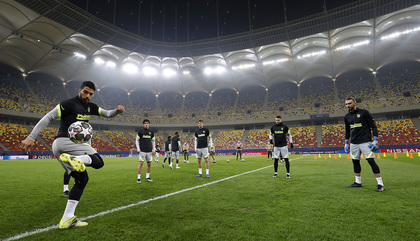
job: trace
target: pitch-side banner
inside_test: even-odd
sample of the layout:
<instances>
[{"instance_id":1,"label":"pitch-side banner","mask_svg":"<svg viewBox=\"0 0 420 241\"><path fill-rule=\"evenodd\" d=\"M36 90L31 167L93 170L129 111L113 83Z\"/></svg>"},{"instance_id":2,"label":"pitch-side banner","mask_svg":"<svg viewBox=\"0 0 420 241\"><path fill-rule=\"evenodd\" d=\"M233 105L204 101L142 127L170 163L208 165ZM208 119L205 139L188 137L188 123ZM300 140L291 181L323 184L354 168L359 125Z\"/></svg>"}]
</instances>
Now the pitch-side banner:
<instances>
[{"instance_id":1,"label":"pitch-side banner","mask_svg":"<svg viewBox=\"0 0 420 241\"><path fill-rule=\"evenodd\" d=\"M23 156L18 155L16 156L0 156L0 160L9 160L24 159L28 159L28 155L21 155Z\"/></svg>"},{"instance_id":2,"label":"pitch-side banner","mask_svg":"<svg viewBox=\"0 0 420 241\"><path fill-rule=\"evenodd\" d=\"M383 153L398 153L415 152L420 152L420 148L409 148L405 149L380 149L380 152Z\"/></svg>"},{"instance_id":3,"label":"pitch-side banner","mask_svg":"<svg viewBox=\"0 0 420 241\"><path fill-rule=\"evenodd\" d=\"M267 155L267 152L243 152L242 155Z\"/></svg>"}]
</instances>

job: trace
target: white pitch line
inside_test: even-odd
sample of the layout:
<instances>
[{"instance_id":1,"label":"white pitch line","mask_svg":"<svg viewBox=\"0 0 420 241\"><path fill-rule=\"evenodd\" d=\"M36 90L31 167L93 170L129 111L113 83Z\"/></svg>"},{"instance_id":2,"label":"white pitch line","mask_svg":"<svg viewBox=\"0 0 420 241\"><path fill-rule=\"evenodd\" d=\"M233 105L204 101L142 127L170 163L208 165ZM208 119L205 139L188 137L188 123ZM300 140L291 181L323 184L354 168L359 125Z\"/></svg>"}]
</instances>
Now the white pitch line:
<instances>
[{"instance_id":1,"label":"white pitch line","mask_svg":"<svg viewBox=\"0 0 420 241\"><path fill-rule=\"evenodd\" d=\"M85 220L108 214L136 206L156 200L157 200L171 196L188 191L203 187L214 184L231 179L237 177L262 170L273 166L272 165L264 167L258 169L246 172L225 178L214 181L204 184L189 188L178 191L160 196L152 198L135 203L105 211L92 215L85 217L79 218L79 220ZM15 240L26 237L32 235L42 233L53 229L57 229L59 225L54 225L49 227L35 230L28 232L23 233L4 239L4 241L8 241ZM293 160L297 160L308 155L304 155L300 157Z\"/></svg>"},{"instance_id":2,"label":"white pitch line","mask_svg":"<svg viewBox=\"0 0 420 241\"><path fill-rule=\"evenodd\" d=\"M188 191L203 187L214 184L224 181L247 174L262 170L272 166L272 165L250 171L239 174L225 178L214 181L204 184L189 188L178 191L160 196L152 198L135 203L105 211L92 215L86 217L78 218L80 220L85 220L108 214L122 210L132 207L147 203L153 201L168 197ZM15 240L26 237L32 235L42 233L53 229L57 229L59 225L55 225L45 228L38 229L20 234L4 239L4 241L8 241Z\"/></svg>"}]
</instances>

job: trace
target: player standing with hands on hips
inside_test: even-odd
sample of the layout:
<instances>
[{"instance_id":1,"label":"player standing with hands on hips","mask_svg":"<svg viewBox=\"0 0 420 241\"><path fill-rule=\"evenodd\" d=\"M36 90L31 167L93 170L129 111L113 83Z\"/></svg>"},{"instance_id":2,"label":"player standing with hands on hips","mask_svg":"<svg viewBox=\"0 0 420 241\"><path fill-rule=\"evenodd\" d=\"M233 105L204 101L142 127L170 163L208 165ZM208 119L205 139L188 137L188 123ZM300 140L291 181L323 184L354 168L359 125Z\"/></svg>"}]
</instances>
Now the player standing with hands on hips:
<instances>
[{"instance_id":1,"label":"player standing with hands on hips","mask_svg":"<svg viewBox=\"0 0 420 241\"><path fill-rule=\"evenodd\" d=\"M374 159L374 151L379 150L378 141L378 132L376 124L369 111L362 109L356 108L356 101L352 96L346 99L345 104L349 111L344 117L345 125L345 152L351 156L355 175L355 182L347 187L362 187L361 180L361 172L360 157L362 152L372 169L378 183L376 191L381 192L385 190L379 168ZM373 143L372 140L372 133L373 135Z\"/></svg>"},{"instance_id":2,"label":"player standing with hands on hips","mask_svg":"<svg viewBox=\"0 0 420 241\"><path fill-rule=\"evenodd\" d=\"M269 138L273 140L274 146L274 150L273 154L274 158L274 170L275 172L273 178L275 178L279 175L277 173L278 167L278 163L279 159L284 159L287 173L286 174L286 178L289 179L290 177L290 164L288 156L288 151L286 135L289 137L290 147L292 150L293 146L292 135L291 135L288 127L282 123L281 117L279 114L275 119L275 125L271 127Z\"/></svg>"},{"instance_id":3,"label":"player standing with hands on hips","mask_svg":"<svg viewBox=\"0 0 420 241\"><path fill-rule=\"evenodd\" d=\"M67 173L75 179L75 183L73 187L70 191L69 196L65 210L59 225L59 229L66 229L75 226L85 226L89 223L77 220L74 213L77 206L89 179L85 166L89 166L96 169L102 168L104 163L102 158L90 144L77 144L71 141L68 135L68 129L71 124L77 121L89 121L91 115L95 115L110 118L115 116L125 111L124 107L120 105L114 110L104 110L94 103L90 102L94 95L96 88L94 83L90 81L84 81L78 91L78 95L70 99L61 102L52 110L48 113L39 121L26 139L22 141L20 147L27 152L34 144L35 139L44 128L53 120L60 118L60 127L57 135L52 145L52 149L54 154Z\"/></svg>"}]
</instances>

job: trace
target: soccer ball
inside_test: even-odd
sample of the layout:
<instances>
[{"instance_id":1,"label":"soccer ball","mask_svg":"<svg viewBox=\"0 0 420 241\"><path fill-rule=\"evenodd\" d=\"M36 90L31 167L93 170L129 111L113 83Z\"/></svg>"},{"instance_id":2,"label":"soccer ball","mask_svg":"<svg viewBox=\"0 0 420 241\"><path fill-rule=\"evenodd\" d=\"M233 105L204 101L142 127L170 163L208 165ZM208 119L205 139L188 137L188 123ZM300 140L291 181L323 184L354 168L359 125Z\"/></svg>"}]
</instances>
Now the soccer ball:
<instances>
[{"instance_id":1,"label":"soccer ball","mask_svg":"<svg viewBox=\"0 0 420 241\"><path fill-rule=\"evenodd\" d=\"M228 158L227 160L228 164L230 161Z\"/></svg>"},{"instance_id":2,"label":"soccer ball","mask_svg":"<svg viewBox=\"0 0 420 241\"><path fill-rule=\"evenodd\" d=\"M245 159L243 159L240 161L245 162Z\"/></svg>"},{"instance_id":3,"label":"soccer ball","mask_svg":"<svg viewBox=\"0 0 420 241\"><path fill-rule=\"evenodd\" d=\"M85 143L89 141L92 138L93 134L93 129L91 125L89 123L81 121L76 121L69 126L68 131L68 135L71 141L78 144Z\"/></svg>"}]
</instances>

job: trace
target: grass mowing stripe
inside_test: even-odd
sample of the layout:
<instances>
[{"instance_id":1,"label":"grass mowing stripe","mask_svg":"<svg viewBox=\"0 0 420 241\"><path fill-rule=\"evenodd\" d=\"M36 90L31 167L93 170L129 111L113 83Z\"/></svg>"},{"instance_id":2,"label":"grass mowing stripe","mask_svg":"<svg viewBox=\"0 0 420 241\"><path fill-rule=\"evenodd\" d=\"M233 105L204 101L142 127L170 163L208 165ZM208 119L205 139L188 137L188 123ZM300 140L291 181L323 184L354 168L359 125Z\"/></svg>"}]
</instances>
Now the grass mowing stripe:
<instances>
[{"instance_id":1,"label":"grass mowing stripe","mask_svg":"<svg viewBox=\"0 0 420 241\"><path fill-rule=\"evenodd\" d=\"M78 218L81 220L85 220L108 214L126 209L132 207L147 203L151 201L157 200L168 197L188 191L189 191L214 184L234 178L244 175L262 170L273 166L271 165L264 167L242 173L221 179L204 184L188 188L178 191L163 195L145 200L135 203L105 211L92 215L86 217ZM38 229L33 231L27 232L20 234L4 239L4 241L9 241L27 237L28 236L45 232L54 229L58 228L58 225L54 225L46 228ZM294 160L304 157L305 156L298 157Z\"/></svg>"}]
</instances>

